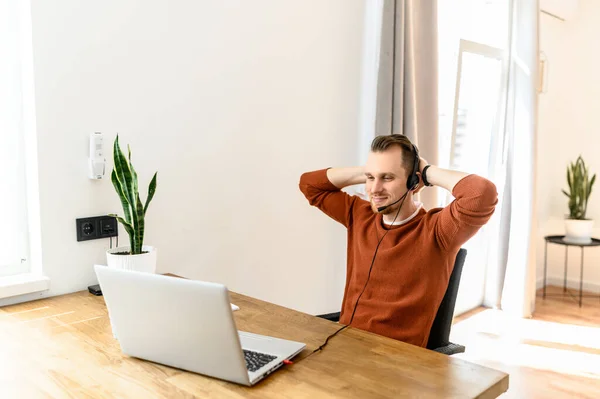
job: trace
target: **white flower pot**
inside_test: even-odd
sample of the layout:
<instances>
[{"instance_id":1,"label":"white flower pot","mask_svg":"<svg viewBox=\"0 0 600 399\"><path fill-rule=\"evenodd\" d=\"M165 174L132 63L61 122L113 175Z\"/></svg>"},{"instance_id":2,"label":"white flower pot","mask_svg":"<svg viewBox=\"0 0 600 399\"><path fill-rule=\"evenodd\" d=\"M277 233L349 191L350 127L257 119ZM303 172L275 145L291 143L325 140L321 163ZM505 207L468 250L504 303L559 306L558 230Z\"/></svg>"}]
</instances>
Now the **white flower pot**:
<instances>
[{"instance_id":1,"label":"white flower pot","mask_svg":"<svg viewBox=\"0 0 600 399\"><path fill-rule=\"evenodd\" d=\"M586 220L569 219L565 219L565 234L564 241L572 243L581 244L586 244L591 242L592 229L594 224L593 220L586 219Z\"/></svg>"},{"instance_id":2,"label":"white flower pot","mask_svg":"<svg viewBox=\"0 0 600 399\"><path fill-rule=\"evenodd\" d=\"M157 257L157 251L155 247L143 245L142 247L142 251L147 251L141 254L132 255L126 254L118 254L125 252L130 252L130 246L124 246L110 249L106 251L107 261L107 267L130 270L143 272L154 273L156 272Z\"/></svg>"},{"instance_id":3,"label":"white flower pot","mask_svg":"<svg viewBox=\"0 0 600 399\"><path fill-rule=\"evenodd\" d=\"M107 261L107 267L130 270L151 273L156 273L157 253L156 248L149 246L142 246L142 251L147 251L144 253L135 255L123 254L118 253L128 253L130 250L130 246L123 246L110 249L106 251ZM110 323L112 328L114 338L118 339L117 333L114 329L114 325L111 319Z\"/></svg>"}]
</instances>

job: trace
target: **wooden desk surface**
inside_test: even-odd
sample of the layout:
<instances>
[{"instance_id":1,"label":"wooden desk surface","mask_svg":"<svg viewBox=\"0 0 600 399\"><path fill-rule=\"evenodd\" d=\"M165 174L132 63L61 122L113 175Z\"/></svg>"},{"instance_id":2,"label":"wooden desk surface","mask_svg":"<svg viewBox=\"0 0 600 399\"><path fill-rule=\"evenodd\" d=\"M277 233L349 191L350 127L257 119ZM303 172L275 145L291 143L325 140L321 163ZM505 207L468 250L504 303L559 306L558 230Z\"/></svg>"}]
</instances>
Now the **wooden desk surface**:
<instances>
[{"instance_id":1,"label":"wooden desk surface","mask_svg":"<svg viewBox=\"0 0 600 399\"><path fill-rule=\"evenodd\" d=\"M113 338L103 297L96 297L86 291L0 308L0 398L191 398L199 397L232 398L371 398L426 397L495 398L508 389L508 374L349 327L331 340L323 350L307 357L317 347L323 343L327 336L340 328L339 324L231 292L231 301L241 307L234 314L238 328L242 330L305 342L308 348L294 359L297 363L278 370L252 388L245 387L122 355L117 341Z\"/></svg>"}]
</instances>

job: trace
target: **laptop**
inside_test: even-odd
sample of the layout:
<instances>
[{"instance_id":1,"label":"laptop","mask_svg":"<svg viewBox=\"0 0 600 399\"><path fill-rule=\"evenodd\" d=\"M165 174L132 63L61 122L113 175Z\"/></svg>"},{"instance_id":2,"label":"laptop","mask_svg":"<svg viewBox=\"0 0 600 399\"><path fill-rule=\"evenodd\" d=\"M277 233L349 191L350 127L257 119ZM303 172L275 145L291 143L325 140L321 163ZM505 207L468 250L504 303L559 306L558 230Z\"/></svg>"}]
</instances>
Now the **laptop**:
<instances>
[{"instance_id":1,"label":"laptop","mask_svg":"<svg viewBox=\"0 0 600 399\"><path fill-rule=\"evenodd\" d=\"M238 331L234 321L228 290L224 285L136 271L110 268L102 265L94 265L95 270L107 307L112 328L124 354L134 357L220 379L248 386L253 385L280 367L284 361L293 358L306 347L304 343Z\"/></svg>"}]
</instances>

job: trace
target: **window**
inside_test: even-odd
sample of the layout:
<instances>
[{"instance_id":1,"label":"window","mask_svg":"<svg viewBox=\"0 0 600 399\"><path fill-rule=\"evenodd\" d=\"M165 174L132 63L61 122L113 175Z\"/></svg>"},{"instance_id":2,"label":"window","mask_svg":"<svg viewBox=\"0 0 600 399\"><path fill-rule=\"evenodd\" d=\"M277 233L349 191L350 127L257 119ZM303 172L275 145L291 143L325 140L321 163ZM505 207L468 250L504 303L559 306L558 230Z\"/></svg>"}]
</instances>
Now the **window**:
<instances>
[{"instance_id":1,"label":"window","mask_svg":"<svg viewBox=\"0 0 600 399\"><path fill-rule=\"evenodd\" d=\"M459 51L454 107L452 116L453 124L450 139L449 163L452 169L463 170L489 177L489 171L495 160L497 142L501 115L503 67L504 52L500 49L461 39Z\"/></svg>"},{"instance_id":2,"label":"window","mask_svg":"<svg viewBox=\"0 0 600 399\"><path fill-rule=\"evenodd\" d=\"M453 168L472 167L473 163L466 165L459 163L465 160L466 150L473 150L472 134L468 139L463 136L468 131L475 132L475 126L470 125L473 129L466 126L467 121L474 123L487 123L489 128L484 134L497 138L497 134L500 127L496 118L497 114L489 112L495 105L500 112L502 98L500 94L503 87L506 70L505 58L508 45L509 19L509 0L438 0L439 91L439 143L440 165ZM477 147L478 152L487 155L496 149L483 144L485 139L478 140L483 146ZM486 107L485 116L480 113L480 105ZM469 142L469 147L461 147L460 143ZM441 207L448 202L445 198ZM463 107L470 106L470 111ZM486 105L478 104L479 100ZM472 107L479 107L477 111ZM477 170L482 171L478 165ZM487 172L482 174L487 177Z\"/></svg>"},{"instance_id":3,"label":"window","mask_svg":"<svg viewBox=\"0 0 600 399\"><path fill-rule=\"evenodd\" d=\"M29 272L30 268L26 159L25 142L27 123L26 118L31 115L31 110L27 108L31 102L27 90L31 87L32 75L30 64L31 58L31 35L25 31L30 28L29 12L23 12L29 9L27 2L19 0L0 0L0 227L0 277Z\"/></svg>"}]
</instances>

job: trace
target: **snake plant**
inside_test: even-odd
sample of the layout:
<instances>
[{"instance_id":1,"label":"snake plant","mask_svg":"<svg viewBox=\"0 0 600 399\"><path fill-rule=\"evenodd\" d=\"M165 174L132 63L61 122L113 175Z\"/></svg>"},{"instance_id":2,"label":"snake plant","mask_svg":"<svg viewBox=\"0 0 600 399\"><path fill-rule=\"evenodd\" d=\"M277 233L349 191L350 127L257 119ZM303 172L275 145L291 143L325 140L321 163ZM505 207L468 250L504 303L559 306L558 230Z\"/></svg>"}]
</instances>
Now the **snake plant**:
<instances>
[{"instance_id":1,"label":"snake plant","mask_svg":"<svg viewBox=\"0 0 600 399\"><path fill-rule=\"evenodd\" d=\"M596 173L588 180L588 170L581 156L579 156L575 163L571 163L567 168L567 180L570 192L568 193L564 190L561 191L569 198L568 205L570 214L569 215L569 219L585 219L588 202L596 176Z\"/></svg>"},{"instance_id":2,"label":"snake plant","mask_svg":"<svg viewBox=\"0 0 600 399\"><path fill-rule=\"evenodd\" d=\"M126 158L119 145L119 138L117 134L114 144L113 154L114 162L114 167L111 176L112 183L120 199L123 209L124 217L113 215L123 226L129 236L131 255L141 254L143 243L145 227L145 215L149 205L155 193L157 173L155 173L149 185L147 197L145 205L141 202L138 190L138 176L131 162L131 151L128 145L128 158Z\"/></svg>"}]
</instances>

